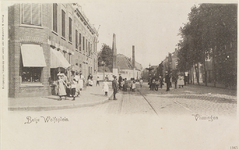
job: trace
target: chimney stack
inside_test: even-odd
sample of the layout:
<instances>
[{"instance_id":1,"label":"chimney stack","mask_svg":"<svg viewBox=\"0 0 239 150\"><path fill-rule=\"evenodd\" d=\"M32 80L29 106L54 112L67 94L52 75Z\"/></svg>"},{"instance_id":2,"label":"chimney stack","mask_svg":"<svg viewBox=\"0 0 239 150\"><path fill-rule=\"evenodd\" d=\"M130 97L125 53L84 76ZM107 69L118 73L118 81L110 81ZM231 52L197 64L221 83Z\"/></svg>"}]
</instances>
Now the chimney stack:
<instances>
[{"instance_id":1,"label":"chimney stack","mask_svg":"<svg viewBox=\"0 0 239 150\"><path fill-rule=\"evenodd\" d=\"M117 35L113 34L113 42L112 46L113 56L113 68L117 68L117 63L116 58L117 54L116 43L116 36Z\"/></svg>"},{"instance_id":2,"label":"chimney stack","mask_svg":"<svg viewBox=\"0 0 239 150\"><path fill-rule=\"evenodd\" d=\"M132 49L132 66L134 70L135 67L135 48L133 44Z\"/></svg>"}]
</instances>

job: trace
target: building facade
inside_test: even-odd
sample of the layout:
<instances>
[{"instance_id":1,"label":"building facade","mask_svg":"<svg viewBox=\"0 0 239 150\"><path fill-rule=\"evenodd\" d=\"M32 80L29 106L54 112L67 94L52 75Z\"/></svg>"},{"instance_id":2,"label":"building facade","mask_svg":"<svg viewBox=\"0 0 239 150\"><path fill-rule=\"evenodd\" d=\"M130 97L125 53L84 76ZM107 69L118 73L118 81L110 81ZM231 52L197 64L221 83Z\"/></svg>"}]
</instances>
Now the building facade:
<instances>
[{"instance_id":1,"label":"building facade","mask_svg":"<svg viewBox=\"0 0 239 150\"><path fill-rule=\"evenodd\" d=\"M37 4L26 3L22 4L15 4L9 7L9 24L8 22L9 28L9 97L45 96L52 94L52 83L57 80L56 74L60 71L65 72L69 79L71 75L72 71L81 71L83 75L87 76L89 74L96 74L97 68L97 48L98 34L94 27L92 26L79 5L74 3L67 3L63 4L59 3L55 3Z\"/></svg>"},{"instance_id":2,"label":"building facade","mask_svg":"<svg viewBox=\"0 0 239 150\"><path fill-rule=\"evenodd\" d=\"M142 74L143 68L141 64L135 61L135 65L134 69L132 64L133 64L131 59L127 57L122 54L117 54L117 67L119 71L119 74L121 74L122 78L127 78L125 79L130 80L132 78L136 79L140 79Z\"/></svg>"}]
</instances>

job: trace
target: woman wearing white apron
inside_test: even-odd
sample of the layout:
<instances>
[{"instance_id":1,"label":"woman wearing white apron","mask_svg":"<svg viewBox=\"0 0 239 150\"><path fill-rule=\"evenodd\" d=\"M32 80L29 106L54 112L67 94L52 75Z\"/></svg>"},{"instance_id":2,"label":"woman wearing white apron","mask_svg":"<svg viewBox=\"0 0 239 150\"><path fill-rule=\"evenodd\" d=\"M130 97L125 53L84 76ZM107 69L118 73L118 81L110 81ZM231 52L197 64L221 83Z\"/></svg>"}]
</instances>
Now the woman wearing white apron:
<instances>
[{"instance_id":1,"label":"woman wearing white apron","mask_svg":"<svg viewBox=\"0 0 239 150\"><path fill-rule=\"evenodd\" d=\"M79 83L78 81L80 92L83 88L84 80L84 75L83 77L82 73L80 73L79 79Z\"/></svg>"},{"instance_id":2,"label":"woman wearing white apron","mask_svg":"<svg viewBox=\"0 0 239 150\"><path fill-rule=\"evenodd\" d=\"M74 78L76 82L76 96L80 95L80 90L79 81L80 77L78 72L76 72L76 74Z\"/></svg>"},{"instance_id":3,"label":"woman wearing white apron","mask_svg":"<svg viewBox=\"0 0 239 150\"><path fill-rule=\"evenodd\" d=\"M109 86L106 78L105 81L103 83L103 91L105 94L105 96L108 96L109 88Z\"/></svg>"}]
</instances>

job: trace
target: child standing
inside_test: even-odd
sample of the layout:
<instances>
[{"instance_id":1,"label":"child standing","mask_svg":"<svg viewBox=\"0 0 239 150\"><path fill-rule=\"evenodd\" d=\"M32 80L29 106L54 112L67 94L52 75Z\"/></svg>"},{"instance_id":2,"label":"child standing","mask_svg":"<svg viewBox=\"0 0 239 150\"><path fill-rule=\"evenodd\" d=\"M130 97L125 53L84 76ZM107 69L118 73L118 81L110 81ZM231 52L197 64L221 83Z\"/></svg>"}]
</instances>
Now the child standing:
<instances>
[{"instance_id":1,"label":"child standing","mask_svg":"<svg viewBox=\"0 0 239 150\"><path fill-rule=\"evenodd\" d=\"M108 96L109 88L107 81L107 79L105 79L103 83L103 91L105 92L105 96Z\"/></svg>"},{"instance_id":2,"label":"child standing","mask_svg":"<svg viewBox=\"0 0 239 150\"><path fill-rule=\"evenodd\" d=\"M76 92L77 83L76 79L73 79L71 85L71 94L73 98L72 100L74 101L75 100Z\"/></svg>"},{"instance_id":3,"label":"child standing","mask_svg":"<svg viewBox=\"0 0 239 150\"><path fill-rule=\"evenodd\" d=\"M133 79L132 87L132 91L135 92L136 86L135 81Z\"/></svg>"}]
</instances>

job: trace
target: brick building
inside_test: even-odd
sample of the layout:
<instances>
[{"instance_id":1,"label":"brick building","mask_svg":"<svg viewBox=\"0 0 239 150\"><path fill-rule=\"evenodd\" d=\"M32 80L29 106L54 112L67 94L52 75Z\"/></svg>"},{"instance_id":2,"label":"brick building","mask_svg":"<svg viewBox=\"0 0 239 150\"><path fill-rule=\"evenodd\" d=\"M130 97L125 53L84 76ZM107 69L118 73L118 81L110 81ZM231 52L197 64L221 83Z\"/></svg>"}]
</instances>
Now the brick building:
<instances>
[{"instance_id":1,"label":"brick building","mask_svg":"<svg viewBox=\"0 0 239 150\"><path fill-rule=\"evenodd\" d=\"M92 26L79 5L75 3L67 3L63 4L59 3L34 4L28 3L22 4L15 4L9 7L9 19L8 17L9 25L9 97L43 96L50 95L51 93L51 84L56 78L57 71L63 71L70 77L72 71L81 71L85 77L89 74L96 74L97 66L97 48L98 34L94 27Z\"/></svg>"}]
</instances>

